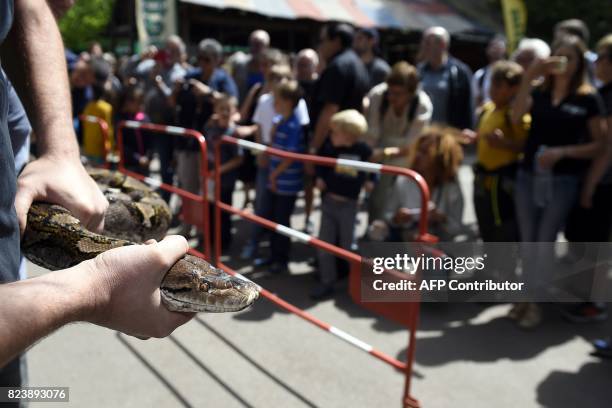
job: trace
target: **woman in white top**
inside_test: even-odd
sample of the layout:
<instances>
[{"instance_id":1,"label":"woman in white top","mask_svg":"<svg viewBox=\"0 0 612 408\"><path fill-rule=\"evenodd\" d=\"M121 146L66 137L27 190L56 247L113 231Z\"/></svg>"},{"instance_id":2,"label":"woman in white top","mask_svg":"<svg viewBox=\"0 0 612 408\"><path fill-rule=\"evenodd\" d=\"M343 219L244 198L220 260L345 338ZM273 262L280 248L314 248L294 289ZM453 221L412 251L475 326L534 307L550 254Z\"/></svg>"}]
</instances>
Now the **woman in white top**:
<instances>
[{"instance_id":1,"label":"woman in white top","mask_svg":"<svg viewBox=\"0 0 612 408\"><path fill-rule=\"evenodd\" d=\"M405 156L409 147L431 120L433 108L431 101L425 92L419 89L419 81L418 72L414 66L402 61L395 64L385 82L374 87L368 94L369 105L366 114L369 129L366 140L374 150L372 161L386 164L403 166L405 162ZM393 176L383 175L371 195L369 202L369 212L370 220L381 218L384 207L385 200L389 193L393 183Z\"/></svg>"}]
</instances>

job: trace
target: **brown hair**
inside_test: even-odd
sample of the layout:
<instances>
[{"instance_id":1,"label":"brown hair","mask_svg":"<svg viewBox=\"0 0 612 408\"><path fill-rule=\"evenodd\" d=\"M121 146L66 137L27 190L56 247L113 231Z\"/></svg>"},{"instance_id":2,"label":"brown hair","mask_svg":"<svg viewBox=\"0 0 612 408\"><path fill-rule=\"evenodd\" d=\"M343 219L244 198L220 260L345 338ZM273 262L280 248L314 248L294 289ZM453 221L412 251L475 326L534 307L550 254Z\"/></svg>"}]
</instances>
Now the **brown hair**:
<instances>
[{"instance_id":1,"label":"brown hair","mask_svg":"<svg viewBox=\"0 0 612 408\"><path fill-rule=\"evenodd\" d=\"M557 50L563 47L568 47L576 54L577 60L577 65L576 70L569 82L568 94L579 94L581 95L593 93L595 90L588 80L587 73L587 62L585 56L587 49L584 43L579 37L571 35L567 35L554 42L552 46L552 54L554 55ZM547 75L543 84L543 89L547 90L551 89L554 79L554 75Z\"/></svg>"},{"instance_id":2,"label":"brown hair","mask_svg":"<svg viewBox=\"0 0 612 408\"><path fill-rule=\"evenodd\" d=\"M520 84L522 80L523 74L523 69L518 63L511 61L506 60L502 60L494 63L491 69L491 81L496 83L500 82L504 82L510 86L515 86Z\"/></svg>"},{"instance_id":3,"label":"brown hair","mask_svg":"<svg viewBox=\"0 0 612 408\"><path fill-rule=\"evenodd\" d=\"M431 146L428 152L429 158L435 164L436 170L435 179L435 183L440 184L455 179L464 156L460 140L461 133L458 129L436 125L424 129L425 130L416 140L409 150L407 159L409 167L413 167L416 155L421 145L426 142L431 142Z\"/></svg>"},{"instance_id":4,"label":"brown hair","mask_svg":"<svg viewBox=\"0 0 612 408\"><path fill-rule=\"evenodd\" d=\"M387 86L401 86L413 94L416 90L420 81L417 69L412 65L405 61L401 61L394 64L386 80Z\"/></svg>"},{"instance_id":5,"label":"brown hair","mask_svg":"<svg viewBox=\"0 0 612 408\"><path fill-rule=\"evenodd\" d=\"M283 64L276 64L271 67L267 76L266 81L271 82L276 82L281 81L287 79L291 79L292 75L291 69L289 65Z\"/></svg>"},{"instance_id":6,"label":"brown hair","mask_svg":"<svg viewBox=\"0 0 612 408\"><path fill-rule=\"evenodd\" d=\"M238 102L236 97L224 93L220 93L217 97L215 97L213 102L215 106L218 105L226 103L230 105L231 107L236 108L238 107Z\"/></svg>"},{"instance_id":7,"label":"brown hair","mask_svg":"<svg viewBox=\"0 0 612 408\"><path fill-rule=\"evenodd\" d=\"M274 89L274 94L275 98L279 98L291 101L294 107L297 106L298 102L302 97L302 91L297 81L295 80L282 80Z\"/></svg>"}]
</instances>

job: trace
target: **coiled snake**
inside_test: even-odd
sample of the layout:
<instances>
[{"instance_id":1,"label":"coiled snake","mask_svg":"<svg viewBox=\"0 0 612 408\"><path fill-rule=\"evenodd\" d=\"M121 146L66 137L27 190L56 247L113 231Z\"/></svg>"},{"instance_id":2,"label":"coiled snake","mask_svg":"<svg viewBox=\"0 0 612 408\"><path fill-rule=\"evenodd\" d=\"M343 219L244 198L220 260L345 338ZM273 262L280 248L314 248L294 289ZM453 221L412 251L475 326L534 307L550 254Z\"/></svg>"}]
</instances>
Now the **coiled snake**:
<instances>
[{"instance_id":1,"label":"coiled snake","mask_svg":"<svg viewBox=\"0 0 612 408\"><path fill-rule=\"evenodd\" d=\"M170 211L165 201L144 184L119 172L97 169L88 169L89 174L97 183L110 203L105 218L105 229L102 235L93 233L84 228L70 212L61 206L37 202L32 205L28 214L27 226L22 241L22 251L29 260L38 265L51 270L68 268L110 249L142 242L148 239L162 239L168 229L171 217ZM196 256L184 255L166 274L160 286L162 301L169 310L185 312L229 312L242 310L252 304L258 297L260 287L249 281L231 276Z\"/></svg>"}]
</instances>

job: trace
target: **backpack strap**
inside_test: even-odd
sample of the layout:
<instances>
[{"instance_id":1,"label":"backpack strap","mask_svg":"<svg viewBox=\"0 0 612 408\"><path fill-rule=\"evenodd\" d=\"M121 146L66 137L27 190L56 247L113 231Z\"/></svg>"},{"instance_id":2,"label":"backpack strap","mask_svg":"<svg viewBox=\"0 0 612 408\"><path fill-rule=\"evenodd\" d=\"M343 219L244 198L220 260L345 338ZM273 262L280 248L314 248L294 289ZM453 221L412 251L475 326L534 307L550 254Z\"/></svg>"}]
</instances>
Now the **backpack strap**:
<instances>
[{"instance_id":1,"label":"backpack strap","mask_svg":"<svg viewBox=\"0 0 612 408\"><path fill-rule=\"evenodd\" d=\"M417 109L420 103L420 99L419 92L418 89L414 97L412 98L408 112L408 122L411 123L414 119L415 118Z\"/></svg>"}]
</instances>

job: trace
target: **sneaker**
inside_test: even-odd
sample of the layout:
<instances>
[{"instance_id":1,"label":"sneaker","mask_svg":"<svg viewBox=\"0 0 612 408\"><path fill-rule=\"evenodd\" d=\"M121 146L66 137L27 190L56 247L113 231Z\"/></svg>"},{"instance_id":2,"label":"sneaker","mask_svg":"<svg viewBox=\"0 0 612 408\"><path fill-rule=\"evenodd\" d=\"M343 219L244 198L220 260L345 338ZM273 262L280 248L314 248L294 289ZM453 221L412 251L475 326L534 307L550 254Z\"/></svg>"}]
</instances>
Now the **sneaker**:
<instances>
[{"instance_id":1,"label":"sneaker","mask_svg":"<svg viewBox=\"0 0 612 408\"><path fill-rule=\"evenodd\" d=\"M595 350L593 354L599 357L606 358L612 358L612 342L608 339L597 339L592 343Z\"/></svg>"},{"instance_id":2,"label":"sneaker","mask_svg":"<svg viewBox=\"0 0 612 408\"><path fill-rule=\"evenodd\" d=\"M273 261L269 258L256 258L253 263L253 266L257 268L267 266L271 264L272 262Z\"/></svg>"},{"instance_id":3,"label":"sneaker","mask_svg":"<svg viewBox=\"0 0 612 408\"><path fill-rule=\"evenodd\" d=\"M542 321L542 311L539 305L532 303L528 303L525 305L525 309L522 315L517 321L517 324L520 328L528 330L534 329L540 325Z\"/></svg>"},{"instance_id":4,"label":"sneaker","mask_svg":"<svg viewBox=\"0 0 612 408\"><path fill-rule=\"evenodd\" d=\"M243 248L240 254L240 259L242 260L246 260L254 258L256 255L256 246L251 244L246 244Z\"/></svg>"},{"instance_id":5,"label":"sneaker","mask_svg":"<svg viewBox=\"0 0 612 408\"><path fill-rule=\"evenodd\" d=\"M309 235L313 235L314 231L314 224L312 221L308 220L305 224L303 231L305 233Z\"/></svg>"},{"instance_id":6,"label":"sneaker","mask_svg":"<svg viewBox=\"0 0 612 408\"><path fill-rule=\"evenodd\" d=\"M310 291L309 297L314 300L320 300L325 299L332 296L335 292L333 285L323 284L319 284Z\"/></svg>"},{"instance_id":7,"label":"sneaker","mask_svg":"<svg viewBox=\"0 0 612 408\"><path fill-rule=\"evenodd\" d=\"M567 320L573 323L588 323L601 322L607 319L608 315L605 307L596 303L590 302L585 302L574 306L568 309L563 312L563 317Z\"/></svg>"},{"instance_id":8,"label":"sneaker","mask_svg":"<svg viewBox=\"0 0 612 408\"><path fill-rule=\"evenodd\" d=\"M268 270L270 273L275 275L286 274L289 272L288 267L289 266L285 263L276 262L272 264Z\"/></svg>"}]
</instances>

